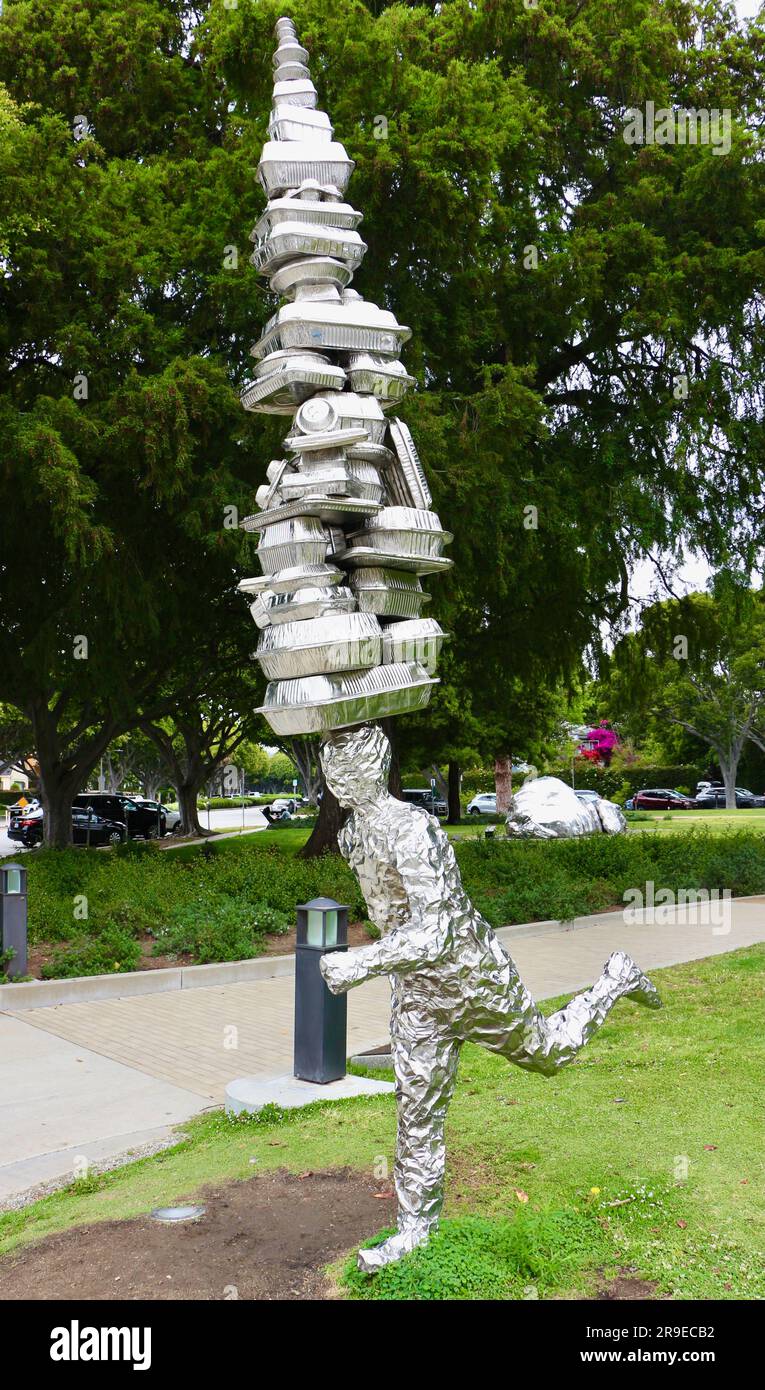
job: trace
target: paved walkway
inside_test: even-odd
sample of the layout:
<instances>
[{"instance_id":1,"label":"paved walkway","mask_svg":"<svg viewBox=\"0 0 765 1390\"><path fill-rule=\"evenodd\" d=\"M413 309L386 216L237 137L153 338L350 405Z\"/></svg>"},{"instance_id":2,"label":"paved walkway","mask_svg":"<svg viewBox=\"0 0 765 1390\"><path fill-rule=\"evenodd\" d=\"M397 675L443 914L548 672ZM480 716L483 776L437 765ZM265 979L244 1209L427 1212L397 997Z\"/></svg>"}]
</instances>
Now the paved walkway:
<instances>
[{"instance_id":1,"label":"paved walkway","mask_svg":"<svg viewBox=\"0 0 765 1390\"><path fill-rule=\"evenodd\" d=\"M96 1161L156 1139L200 1110L221 1104L226 1084L236 1076L265 1075L291 1070L294 982L291 975L263 980L132 997L37 1008L20 1014L0 1013L0 1200L40 1182L72 1175L76 1160ZM723 952L765 940L765 897L732 901L728 921L704 924L697 909L674 910L669 924L626 924L620 912L579 919L565 928L553 923L503 929L498 933L534 995L541 999L585 987L598 975L610 951L620 946L630 951L647 970ZM370 982L349 994L349 1053L384 1043L388 1031L389 987L386 979Z\"/></svg>"}]
</instances>

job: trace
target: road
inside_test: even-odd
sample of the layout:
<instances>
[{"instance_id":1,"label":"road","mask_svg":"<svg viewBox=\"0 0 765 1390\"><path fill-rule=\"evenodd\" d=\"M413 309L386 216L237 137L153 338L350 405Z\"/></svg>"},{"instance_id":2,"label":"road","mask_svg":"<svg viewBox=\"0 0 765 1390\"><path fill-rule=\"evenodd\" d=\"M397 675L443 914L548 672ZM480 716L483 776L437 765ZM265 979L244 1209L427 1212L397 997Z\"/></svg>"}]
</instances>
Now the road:
<instances>
[{"instance_id":1,"label":"road","mask_svg":"<svg viewBox=\"0 0 765 1390\"><path fill-rule=\"evenodd\" d=\"M256 807L243 808L233 807L209 811L209 828L217 832L230 832L244 829L249 831L266 829L268 824L260 808ZM27 853L23 846L9 839L4 822L0 824L0 857ZM204 809L200 814L200 822L204 830L208 828L208 812ZM173 837L166 837L165 843L171 842Z\"/></svg>"}]
</instances>

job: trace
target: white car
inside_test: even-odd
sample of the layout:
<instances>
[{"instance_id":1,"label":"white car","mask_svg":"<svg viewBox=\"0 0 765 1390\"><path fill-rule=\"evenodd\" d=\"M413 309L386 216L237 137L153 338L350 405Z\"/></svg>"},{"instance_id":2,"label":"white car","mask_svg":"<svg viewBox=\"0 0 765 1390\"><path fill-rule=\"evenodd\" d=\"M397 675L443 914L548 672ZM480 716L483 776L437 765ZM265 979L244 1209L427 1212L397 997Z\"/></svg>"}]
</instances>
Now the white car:
<instances>
[{"instance_id":1,"label":"white car","mask_svg":"<svg viewBox=\"0 0 765 1390\"><path fill-rule=\"evenodd\" d=\"M488 814L495 815L497 810L496 799L496 792L489 793L478 793L470 802L467 807L467 814L474 815Z\"/></svg>"}]
</instances>

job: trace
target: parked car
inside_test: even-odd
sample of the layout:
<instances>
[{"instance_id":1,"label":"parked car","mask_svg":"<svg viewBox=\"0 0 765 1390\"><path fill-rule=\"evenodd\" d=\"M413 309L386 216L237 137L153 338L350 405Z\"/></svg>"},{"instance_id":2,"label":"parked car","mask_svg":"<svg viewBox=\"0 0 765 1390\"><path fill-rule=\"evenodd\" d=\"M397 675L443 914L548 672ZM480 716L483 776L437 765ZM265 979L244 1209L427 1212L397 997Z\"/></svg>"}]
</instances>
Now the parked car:
<instances>
[{"instance_id":1,"label":"parked car","mask_svg":"<svg viewBox=\"0 0 765 1390\"><path fill-rule=\"evenodd\" d=\"M127 838L127 832L124 823L116 822L74 807L72 813L72 838L75 845L90 845L95 847L120 844ZM41 811L30 814L16 821L8 832L9 838L20 841L26 848L31 848L42 843L44 830L44 819Z\"/></svg>"},{"instance_id":2,"label":"parked car","mask_svg":"<svg viewBox=\"0 0 765 1390\"><path fill-rule=\"evenodd\" d=\"M630 797L625 803L625 810L629 811L633 811L635 808L634 802L634 798Z\"/></svg>"},{"instance_id":3,"label":"parked car","mask_svg":"<svg viewBox=\"0 0 765 1390\"><path fill-rule=\"evenodd\" d=\"M467 812L469 815L492 814L496 814L497 810L496 801L496 792L489 793L478 793L469 803L467 807Z\"/></svg>"},{"instance_id":4,"label":"parked car","mask_svg":"<svg viewBox=\"0 0 765 1390\"><path fill-rule=\"evenodd\" d=\"M142 837L146 839L160 838L166 831L166 818L163 810L158 803L141 802L123 794L88 791L75 795L74 806L86 810L91 809L100 816L125 825L130 838Z\"/></svg>"},{"instance_id":5,"label":"parked car","mask_svg":"<svg viewBox=\"0 0 765 1390\"><path fill-rule=\"evenodd\" d=\"M163 833L168 834L178 833L181 827L181 816L179 810L171 810L162 803L143 797L132 798L137 802L139 809L145 808L151 810L156 818L159 811L161 817L164 817L165 828Z\"/></svg>"},{"instance_id":6,"label":"parked car","mask_svg":"<svg viewBox=\"0 0 765 1390\"><path fill-rule=\"evenodd\" d=\"M684 795L674 790L666 788L662 789L643 789L637 792L633 799L633 810L670 810L693 809L696 805L695 799Z\"/></svg>"},{"instance_id":7,"label":"parked car","mask_svg":"<svg viewBox=\"0 0 765 1390\"><path fill-rule=\"evenodd\" d=\"M270 825L280 822L291 820L292 816L288 803L282 799L265 805L261 807L263 814Z\"/></svg>"},{"instance_id":8,"label":"parked car","mask_svg":"<svg viewBox=\"0 0 765 1390\"><path fill-rule=\"evenodd\" d=\"M412 805L426 809L431 814L444 817L448 815L448 807L445 801L429 788L420 788L416 789L403 789L400 798Z\"/></svg>"},{"instance_id":9,"label":"parked car","mask_svg":"<svg viewBox=\"0 0 765 1390\"><path fill-rule=\"evenodd\" d=\"M725 808L726 802L726 796L724 787L717 785L709 785L699 793L696 799L697 808L704 809ZM737 808L755 809L765 807L765 797L756 795L747 789L736 787L735 792L735 803Z\"/></svg>"}]
</instances>

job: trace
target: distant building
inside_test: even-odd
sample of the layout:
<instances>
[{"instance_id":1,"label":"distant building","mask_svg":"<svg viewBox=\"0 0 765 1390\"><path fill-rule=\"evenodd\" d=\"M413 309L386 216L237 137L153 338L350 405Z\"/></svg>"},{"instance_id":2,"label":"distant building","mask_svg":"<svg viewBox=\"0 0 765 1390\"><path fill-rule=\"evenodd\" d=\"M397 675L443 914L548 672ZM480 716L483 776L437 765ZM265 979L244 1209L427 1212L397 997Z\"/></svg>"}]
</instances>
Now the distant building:
<instances>
[{"instance_id":1,"label":"distant building","mask_svg":"<svg viewBox=\"0 0 765 1390\"><path fill-rule=\"evenodd\" d=\"M29 790L30 780L28 774L15 764L9 763L0 763L0 791L10 791L17 789L25 791Z\"/></svg>"}]
</instances>

